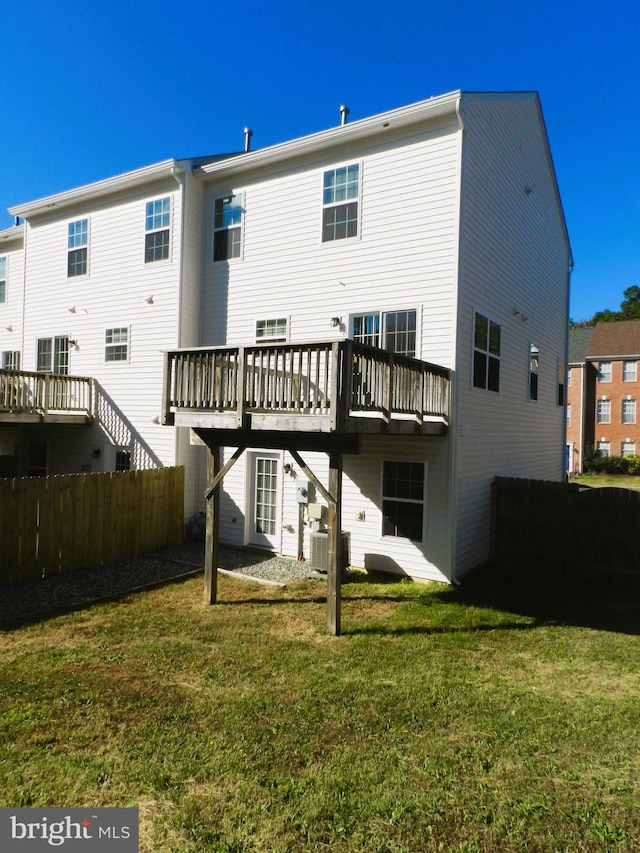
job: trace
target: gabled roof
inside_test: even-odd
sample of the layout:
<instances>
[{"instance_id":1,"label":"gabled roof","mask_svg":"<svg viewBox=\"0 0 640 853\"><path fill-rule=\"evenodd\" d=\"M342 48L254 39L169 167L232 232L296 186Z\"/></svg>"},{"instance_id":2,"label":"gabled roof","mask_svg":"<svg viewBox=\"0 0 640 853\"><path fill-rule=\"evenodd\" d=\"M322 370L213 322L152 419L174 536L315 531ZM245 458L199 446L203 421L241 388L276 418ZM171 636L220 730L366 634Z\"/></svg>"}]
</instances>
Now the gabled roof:
<instances>
[{"instance_id":1,"label":"gabled roof","mask_svg":"<svg viewBox=\"0 0 640 853\"><path fill-rule=\"evenodd\" d=\"M20 225L15 225L9 228L0 230L0 246L3 246L10 242L21 241L24 239L24 226Z\"/></svg>"},{"instance_id":2,"label":"gabled roof","mask_svg":"<svg viewBox=\"0 0 640 853\"><path fill-rule=\"evenodd\" d=\"M595 326L587 326L569 329L569 334L568 359L570 365L584 364L587 359L587 354Z\"/></svg>"},{"instance_id":3,"label":"gabled roof","mask_svg":"<svg viewBox=\"0 0 640 853\"><path fill-rule=\"evenodd\" d=\"M640 320L624 320L620 321L598 323L594 328L587 352L587 359L593 361L605 359L610 360L636 358L640 358Z\"/></svg>"}]
</instances>

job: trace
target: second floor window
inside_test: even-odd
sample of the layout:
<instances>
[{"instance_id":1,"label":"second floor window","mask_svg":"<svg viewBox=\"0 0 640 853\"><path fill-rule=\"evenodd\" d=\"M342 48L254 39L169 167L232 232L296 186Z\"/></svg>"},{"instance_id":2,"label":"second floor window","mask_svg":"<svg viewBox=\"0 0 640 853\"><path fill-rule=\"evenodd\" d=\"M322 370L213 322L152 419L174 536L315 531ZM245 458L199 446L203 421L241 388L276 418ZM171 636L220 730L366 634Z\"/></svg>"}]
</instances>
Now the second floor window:
<instances>
[{"instance_id":1,"label":"second floor window","mask_svg":"<svg viewBox=\"0 0 640 853\"><path fill-rule=\"evenodd\" d=\"M68 244L67 273L68 277L73 277L87 274L88 266L88 218L68 223Z\"/></svg>"},{"instance_id":2,"label":"second floor window","mask_svg":"<svg viewBox=\"0 0 640 853\"><path fill-rule=\"evenodd\" d=\"M499 391L501 333L501 326L476 311L474 321L473 386L497 392Z\"/></svg>"},{"instance_id":3,"label":"second floor window","mask_svg":"<svg viewBox=\"0 0 640 853\"><path fill-rule=\"evenodd\" d=\"M539 363L539 348L533 344L530 344L529 363L529 399L534 400L538 400L538 385Z\"/></svg>"},{"instance_id":4,"label":"second floor window","mask_svg":"<svg viewBox=\"0 0 640 853\"><path fill-rule=\"evenodd\" d=\"M0 303L6 302L7 294L7 260L6 256L4 257L0 257Z\"/></svg>"},{"instance_id":5,"label":"second floor window","mask_svg":"<svg viewBox=\"0 0 640 853\"><path fill-rule=\"evenodd\" d=\"M129 339L129 331L128 327L116 327L112 328L108 328L105 333L105 362L127 361L129 356L128 349Z\"/></svg>"},{"instance_id":6,"label":"second floor window","mask_svg":"<svg viewBox=\"0 0 640 853\"><path fill-rule=\"evenodd\" d=\"M622 400L622 424L636 424L636 400Z\"/></svg>"},{"instance_id":7,"label":"second floor window","mask_svg":"<svg viewBox=\"0 0 640 853\"><path fill-rule=\"evenodd\" d=\"M241 257L242 241L243 195L230 195L225 197L217 198L214 203L214 243L213 260L218 261Z\"/></svg>"},{"instance_id":8,"label":"second floor window","mask_svg":"<svg viewBox=\"0 0 640 853\"><path fill-rule=\"evenodd\" d=\"M381 346L386 350L399 354L415 357L416 353L417 313L414 309L410 310L387 312L374 312L366 314L354 315L351 319L352 330L351 334L354 341L377 347Z\"/></svg>"},{"instance_id":9,"label":"second floor window","mask_svg":"<svg viewBox=\"0 0 640 853\"><path fill-rule=\"evenodd\" d=\"M323 181L323 208L322 241L327 242L358 236L359 167L359 163L325 171Z\"/></svg>"},{"instance_id":10,"label":"second floor window","mask_svg":"<svg viewBox=\"0 0 640 853\"><path fill-rule=\"evenodd\" d=\"M611 415L611 404L610 400L598 400L597 405L597 423L604 424L610 423Z\"/></svg>"},{"instance_id":11,"label":"second floor window","mask_svg":"<svg viewBox=\"0 0 640 853\"><path fill-rule=\"evenodd\" d=\"M635 382L637 378L637 361L623 361L623 382Z\"/></svg>"},{"instance_id":12,"label":"second floor window","mask_svg":"<svg viewBox=\"0 0 640 853\"><path fill-rule=\"evenodd\" d=\"M146 203L145 230L145 263L169 259L170 229L170 198L166 197Z\"/></svg>"}]
</instances>

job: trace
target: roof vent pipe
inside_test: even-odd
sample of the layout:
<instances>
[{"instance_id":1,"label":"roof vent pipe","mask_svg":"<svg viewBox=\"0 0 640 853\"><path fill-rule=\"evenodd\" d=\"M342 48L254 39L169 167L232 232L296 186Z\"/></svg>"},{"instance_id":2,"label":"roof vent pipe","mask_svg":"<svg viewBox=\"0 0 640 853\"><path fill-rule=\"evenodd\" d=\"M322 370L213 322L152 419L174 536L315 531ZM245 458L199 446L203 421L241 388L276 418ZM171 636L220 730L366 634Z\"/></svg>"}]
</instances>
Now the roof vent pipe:
<instances>
[{"instance_id":1,"label":"roof vent pipe","mask_svg":"<svg viewBox=\"0 0 640 853\"><path fill-rule=\"evenodd\" d=\"M253 131L246 126L244 129L244 151L248 153L251 149L251 144L250 140L253 135Z\"/></svg>"},{"instance_id":2,"label":"roof vent pipe","mask_svg":"<svg viewBox=\"0 0 640 853\"><path fill-rule=\"evenodd\" d=\"M340 107L341 122L341 126L347 125L347 117L350 111L348 107L342 104Z\"/></svg>"}]
</instances>

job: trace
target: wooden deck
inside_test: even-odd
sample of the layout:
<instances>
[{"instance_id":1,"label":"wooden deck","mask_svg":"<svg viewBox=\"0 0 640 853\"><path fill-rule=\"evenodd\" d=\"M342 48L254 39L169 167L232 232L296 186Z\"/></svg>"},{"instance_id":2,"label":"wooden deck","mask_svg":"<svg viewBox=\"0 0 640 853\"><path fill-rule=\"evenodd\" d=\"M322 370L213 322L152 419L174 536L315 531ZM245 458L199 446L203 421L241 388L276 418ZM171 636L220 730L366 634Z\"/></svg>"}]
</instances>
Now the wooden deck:
<instances>
[{"instance_id":1,"label":"wooden deck","mask_svg":"<svg viewBox=\"0 0 640 853\"><path fill-rule=\"evenodd\" d=\"M70 376L62 374L44 373L1 369L0 374L0 422L9 423L38 423L42 422L77 423L89 423L93 417L93 382L91 378Z\"/></svg>"},{"instance_id":2,"label":"wooden deck","mask_svg":"<svg viewBox=\"0 0 640 853\"><path fill-rule=\"evenodd\" d=\"M262 344L234 347L219 347L176 350L166 353L163 416L163 423L202 429L338 433L392 432L414 434L445 434L448 425L450 400L450 370L439 366L347 340L298 344Z\"/></svg>"}]
</instances>

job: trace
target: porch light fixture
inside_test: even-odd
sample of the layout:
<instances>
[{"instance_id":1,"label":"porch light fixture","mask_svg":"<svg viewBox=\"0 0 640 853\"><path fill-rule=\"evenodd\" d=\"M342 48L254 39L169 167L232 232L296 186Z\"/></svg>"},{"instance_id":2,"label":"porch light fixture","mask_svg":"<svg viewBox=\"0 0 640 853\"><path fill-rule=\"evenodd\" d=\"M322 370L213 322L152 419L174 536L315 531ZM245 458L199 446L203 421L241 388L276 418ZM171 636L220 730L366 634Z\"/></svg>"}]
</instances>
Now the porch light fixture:
<instances>
[{"instance_id":1,"label":"porch light fixture","mask_svg":"<svg viewBox=\"0 0 640 853\"><path fill-rule=\"evenodd\" d=\"M154 304L154 299L153 295L149 295L145 300L147 304Z\"/></svg>"},{"instance_id":2,"label":"porch light fixture","mask_svg":"<svg viewBox=\"0 0 640 853\"><path fill-rule=\"evenodd\" d=\"M335 328L339 327L341 322L341 318L339 317L335 317L335 316L331 318L330 323L331 327Z\"/></svg>"},{"instance_id":3,"label":"porch light fixture","mask_svg":"<svg viewBox=\"0 0 640 853\"><path fill-rule=\"evenodd\" d=\"M78 346L77 341L78 340L71 339L70 338L68 342L70 346L76 347Z\"/></svg>"}]
</instances>

